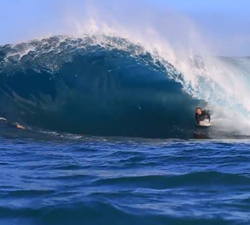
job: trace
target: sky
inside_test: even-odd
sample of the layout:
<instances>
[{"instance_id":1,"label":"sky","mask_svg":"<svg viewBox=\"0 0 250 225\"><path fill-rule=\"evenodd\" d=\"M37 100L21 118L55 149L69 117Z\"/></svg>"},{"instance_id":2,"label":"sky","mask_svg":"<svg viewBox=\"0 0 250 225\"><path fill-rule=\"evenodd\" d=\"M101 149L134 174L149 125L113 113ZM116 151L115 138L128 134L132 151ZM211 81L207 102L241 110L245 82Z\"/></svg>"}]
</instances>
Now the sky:
<instances>
[{"instance_id":1,"label":"sky","mask_svg":"<svg viewBox=\"0 0 250 225\"><path fill-rule=\"evenodd\" d=\"M138 0L139 4L143 4L147 1L155 7L162 10L169 9L174 10L192 20L199 31L206 39L206 40L218 50L218 54L225 55L250 56L250 0L212 0L206 1L196 0ZM73 6L71 11L74 15L73 8L82 7L82 1L78 0L42 0L38 1L32 0L0 0L0 44L18 43L19 42L54 34L65 34L65 21L66 17L65 12ZM119 1L114 2L119 6Z\"/></svg>"}]
</instances>

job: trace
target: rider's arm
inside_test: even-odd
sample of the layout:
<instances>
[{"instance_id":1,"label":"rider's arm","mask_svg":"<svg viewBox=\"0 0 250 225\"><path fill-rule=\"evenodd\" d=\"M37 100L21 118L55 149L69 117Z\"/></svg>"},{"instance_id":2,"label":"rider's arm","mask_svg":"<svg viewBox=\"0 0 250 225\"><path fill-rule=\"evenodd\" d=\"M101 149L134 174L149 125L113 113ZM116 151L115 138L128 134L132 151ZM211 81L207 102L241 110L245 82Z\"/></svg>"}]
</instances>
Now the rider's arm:
<instances>
[{"instance_id":1,"label":"rider's arm","mask_svg":"<svg viewBox=\"0 0 250 225\"><path fill-rule=\"evenodd\" d=\"M195 117L195 119L197 124L200 124L199 117L198 119L198 114L196 112Z\"/></svg>"}]
</instances>

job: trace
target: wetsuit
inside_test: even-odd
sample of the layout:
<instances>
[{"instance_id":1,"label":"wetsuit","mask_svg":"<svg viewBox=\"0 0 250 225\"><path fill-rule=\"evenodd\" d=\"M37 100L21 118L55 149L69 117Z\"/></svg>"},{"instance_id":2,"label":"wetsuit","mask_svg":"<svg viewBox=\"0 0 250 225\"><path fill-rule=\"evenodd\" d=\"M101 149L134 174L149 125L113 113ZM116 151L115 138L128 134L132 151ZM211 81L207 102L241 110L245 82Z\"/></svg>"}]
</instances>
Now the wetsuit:
<instances>
[{"instance_id":1,"label":"wetsuit","mask_svg":"<svg viewBox=\"0 0 250 225\"><path fill-rule=\"evenodd\" d=\"M207 119L208 119L210 123L210 115L208 111L205 110L204 109L200 115L196 113L195 116L196 123L199 124L199 122L204 120Z\"/></svg>"}]
</instances>

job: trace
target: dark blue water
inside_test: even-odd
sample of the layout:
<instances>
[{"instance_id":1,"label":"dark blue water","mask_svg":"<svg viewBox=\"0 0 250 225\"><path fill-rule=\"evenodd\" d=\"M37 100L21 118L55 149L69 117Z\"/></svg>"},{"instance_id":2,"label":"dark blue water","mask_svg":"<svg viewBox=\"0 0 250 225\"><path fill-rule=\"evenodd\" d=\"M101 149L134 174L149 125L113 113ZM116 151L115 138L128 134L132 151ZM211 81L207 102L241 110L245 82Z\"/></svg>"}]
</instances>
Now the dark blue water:
<instances>
[{"instance_id":1,"label":"dark blue water","mask_svg":"<svg viewBox=\"0 0 250 225\"><path fill-rule=\"evenodd\" d=\"M248 133L237 133L214 126L207 129L196 128L194 114L196 107L207 103L203 100L199 100L192 97L183 90L182 82L183 76L168 62L153 56L142 47L120 38L102 37L103 43L98 43L96 37L77 38L61 36L55 36L48 38L15 45L0 45L0 117L5 117L11 121L18 121L28 129L17 130L0 123L0 225L59 225L83 224L104 225L108 224L125 225L196 225L250 224L250 143ZM212 123L215 121L212 111Z\"/></svg>"},{"instance_id":2,"label":"dark blue water","mask_svg":"<svg viewBox=\"0 0 250 225\"><path fill-rule=\"evenodd\" d=\"M203 102L201 100L194 99L182 90L182 85L173 79L182 75L168 62L155 61L152 55L141 47L123 39L106 37L105 42L100 45L96 42L95 37L77 38L58 36L48 38L15 45L8 45L0 46L0 103L5 106L0 108L0 115L14 121L18 121L28 126L39 129L79 134L157 138L163 138L190 137L189 131L195 130L194 115L195 108Z\"/></svg>"},{"instance_id":3,"label":"dark blue water","mask_svg":"<svg viewBox=\"0 0 250 225\"><path fill-rule=\"evenodd\" d=\"M178 140L89 137L58 134L43 134L38 141L37 137L19 139L17 131L16 135L7 135L0 139L0 165L1 169L0 192L0 224L4 225L15 224L23 225L40 224L52 225L81 224L141 224L156 225L166 224L181 225L210 224L214 225L231 224L250 224L250 142L242 140L238 141L214 140L192 140L186 141Z\"/></svg>"}]
</instances>

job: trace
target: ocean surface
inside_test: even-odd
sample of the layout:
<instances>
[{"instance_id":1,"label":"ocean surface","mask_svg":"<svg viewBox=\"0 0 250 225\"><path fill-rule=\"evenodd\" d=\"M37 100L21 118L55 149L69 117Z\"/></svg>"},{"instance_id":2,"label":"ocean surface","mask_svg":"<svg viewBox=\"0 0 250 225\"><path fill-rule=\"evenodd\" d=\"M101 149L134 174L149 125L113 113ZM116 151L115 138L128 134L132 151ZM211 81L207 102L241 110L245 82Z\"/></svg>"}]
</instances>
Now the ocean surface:
<instances>
[{"instance_id":1,"label":"ocean surface","mask_svg":"<svg viewBox=\"0 0 250 225\"><path fill-rule=\"evenodd\" d=\"M144 46L119 37L99 36L87 36L83 37L56 36L15 44L0 45L0 117L4 117L11 121L19 121L27 130L18 130L0 123L0 225L65 225L69 224L166 225L220 225L227 224L250 225L250 135L249 82L250 62L249 58L217 57L210 59L194 56L178 62L167 56L151 50ZM202 129L197 127L193 118L197 106L205 107L211 111L212 127Z\"/></svg>"},{"instance_id":2,"label":"ocean surface","mask_svg":"<svg viewBox=\"0 0 250 225\"><path fill-rule=\"evenodd\" d=\"M52 225L59 224L142 224L149 225L164 224L183 225L250 224L250 142L245 140L236 141L220 140L215 141L207 140L163 140L120 138L104 138L51 134L40 137L19 139L17 132L15 137L9 136L0 139L0 162L1 168L0 197L0 224L4 225L17 224L23 225L40 224Z\"/></svg>"}]
</instances>

